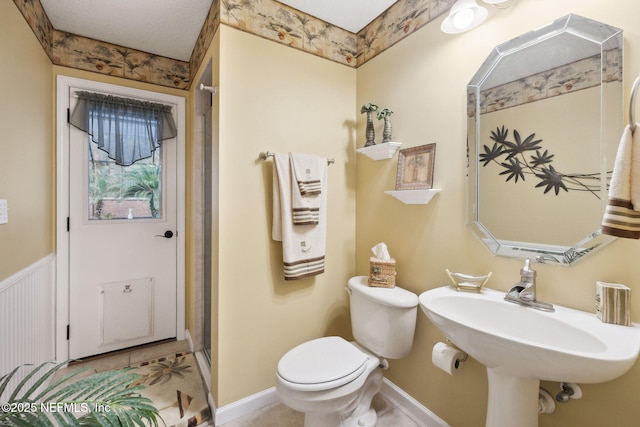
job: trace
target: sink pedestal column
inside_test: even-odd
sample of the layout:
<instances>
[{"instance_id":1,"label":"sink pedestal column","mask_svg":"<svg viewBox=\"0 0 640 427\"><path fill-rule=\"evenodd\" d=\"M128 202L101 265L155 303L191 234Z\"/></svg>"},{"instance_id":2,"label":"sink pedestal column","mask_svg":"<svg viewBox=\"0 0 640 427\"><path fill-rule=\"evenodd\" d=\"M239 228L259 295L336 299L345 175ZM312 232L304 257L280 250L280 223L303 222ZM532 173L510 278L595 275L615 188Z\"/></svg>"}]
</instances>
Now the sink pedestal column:
<instances>
[{"instance_id":1,"label":"sink pedestal column","mask_svg":"<svg viewBox=\"0 0 640 427\"><path fill-rule=\"evenodd\" d=\"M503 427L507 426L538 427L538 397L540 381L538 379L517 377L500 372L500 368L487 368L488 380L488 402L486 427Z\"/></svg>"}]
</instances>

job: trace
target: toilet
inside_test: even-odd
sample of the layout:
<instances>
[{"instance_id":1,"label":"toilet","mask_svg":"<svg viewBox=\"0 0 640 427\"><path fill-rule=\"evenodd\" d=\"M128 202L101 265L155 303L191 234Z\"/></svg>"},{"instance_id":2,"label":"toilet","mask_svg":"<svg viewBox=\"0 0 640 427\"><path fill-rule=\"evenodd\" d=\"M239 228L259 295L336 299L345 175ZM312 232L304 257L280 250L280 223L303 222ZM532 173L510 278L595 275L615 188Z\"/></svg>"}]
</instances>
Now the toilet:
<instances>
[{"instance_id":1,"label":"toilet","mask_svg":"<svg viewBox=\"0 0 640 427\"><path fill-rule=\"evenodd\" d=\"M376 425L377 416L371 405L374 395L379 392L383 379L383 370L389 366L386 358L397 359L406 356L412 348L417 312L418 298L416 294L396 286L392 288L368 287L368 276L356 276L347 281L350 300L352 331L356 341L349 342L340 337L332 336L315 339L301 344L287 352L278 362L276 390L282 402L291 408L306 414L304 427L372 427Z\"/></svg>"}]
</instances>

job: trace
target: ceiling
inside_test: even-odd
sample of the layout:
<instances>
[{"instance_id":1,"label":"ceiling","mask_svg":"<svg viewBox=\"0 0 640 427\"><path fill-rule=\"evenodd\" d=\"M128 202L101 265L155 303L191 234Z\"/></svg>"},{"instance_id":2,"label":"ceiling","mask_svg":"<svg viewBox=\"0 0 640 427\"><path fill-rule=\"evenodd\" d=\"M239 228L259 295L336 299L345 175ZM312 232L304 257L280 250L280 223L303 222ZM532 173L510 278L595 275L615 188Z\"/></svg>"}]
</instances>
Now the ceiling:
<instances>
[{"instance_id":1,"label":"ceiling","mask_svg":"<svg viewBox=\"0 0 640 427\"><path fill-rule=\"evenodd\" d=\"M317 18L321 19L334 25L354 33L358 32L392 5L398 0L278 0L278 1Z\"/></svg>"},{"instance_id":2,"label":"ceiling","mask_svg":"<svg viewBox=\"0 0 640 427\"><path fill-rule=\"evenodd\" d=\"M40 1L53 27L57 30L142 51L183 61L189 61L193 48L212 3L211 0L41 0ZM398 0L280 0L280 2L351 32L356 33Z\"/></svg>"}]
</instances>

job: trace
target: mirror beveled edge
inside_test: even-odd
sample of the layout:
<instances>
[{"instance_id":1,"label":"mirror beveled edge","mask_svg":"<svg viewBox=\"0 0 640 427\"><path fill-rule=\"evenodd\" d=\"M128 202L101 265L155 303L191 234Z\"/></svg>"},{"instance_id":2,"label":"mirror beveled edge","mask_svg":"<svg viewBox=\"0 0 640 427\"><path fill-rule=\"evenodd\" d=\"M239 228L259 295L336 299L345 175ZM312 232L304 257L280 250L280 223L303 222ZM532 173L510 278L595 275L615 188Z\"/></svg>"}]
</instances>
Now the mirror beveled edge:
<instances>
[{"instance_id":1,"label":"mirror beveled edge","mask_svg":"<svg viewBox=\"0 0 640 427\"><path fill-rule=\"evenodd\" d=\"M591 41L600 45L601 55L601 67L605 57L603 50L614 47L618 49L621 60L623 56L623 30L573 14L570 14L556 20L546 27L531 31L495 47L469 83L467 89L468 125L476 128L467 133L467 153L468 157L467 182L467 194L468 198L467 209L468 226L474 235L483 243L486 248L496 256L520 259L530 259L536 262L567 266L571 266L588 255L604 247L616 238L601 233L599 228L588 234L574 245L564 246L502 240L498 239L479 221L478 202L479 156L481 146L480 135L481 98L482 84L490 73L494 71L503 56L523 50L541 40L545 40L567 32L577 37ZM605 115L617 115L615 122L619 123L618 132L622 130L623 118L623 85L621 80L620 89L620 103L614 109L620 111L608 111L601 98L600 107L601 124ZM603 194L606 194L607 170L603 160L600 173L603 184ZM586 27L587 33L591 27L604 40L597 42L584 33ZM617 141L605 137L605 132L601 132L601 147L607 144L617 144ZM601 212L603 215L607 201L606 197L601 198ZM523 77L518 75L514 80Z\"/></svg>"}]
</instances>

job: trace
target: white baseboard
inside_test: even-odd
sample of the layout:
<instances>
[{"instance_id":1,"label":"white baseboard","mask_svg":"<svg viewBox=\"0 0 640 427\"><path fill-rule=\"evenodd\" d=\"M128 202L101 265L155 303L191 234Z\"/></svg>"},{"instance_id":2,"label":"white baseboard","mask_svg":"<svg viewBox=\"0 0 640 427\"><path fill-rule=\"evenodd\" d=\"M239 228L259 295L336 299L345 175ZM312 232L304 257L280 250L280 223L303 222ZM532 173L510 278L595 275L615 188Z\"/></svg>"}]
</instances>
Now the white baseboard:
<instances>
[{"instance_id":1,"label":"white baseboard","mask_svg":"<svg viewBox=\"0 0 640 427\"><path fill-rule=\"evenodd\" d=\"M446 422L386 378L384 378L382 387L380 392L383 397L391 401L401 407L406 414L425 427L451 427ZM215 426L219 426L249 414L279 401L275 386L271 388L249 396L225 406L218 408L215 413Z\"/></svg>"},{"instance_id":2,"label":"white baseboard","mask_svg":"<svg viewBox=\"0 0 640 427\"><path fill-rule=\"evenodd\" d=\"M185 340L186 340L188 345L191 352L191 353L195 353L195 349L193 340L191 335L189 329L186 329L185 332Z\"/></svg>"},{"instance_id":3,"label":"white baseboard","mask_svg":"<svg viewBox=\"0 0 640 427\"><path fill-rule=\"evenodd\" d=\"M411 396L386 378L384 378L380 394L387 399L397 404L408 415L416 421L422 424L426 427L449 427L451 426L434 413Z\"/></svg>"},{"instance_id":4,"label":"white baseboard","mask_svg":"<svg viewBox=\"0 0 640 427\"><path fill-rule=\"evenodd\" d=\"M271 388L249 396L225 406L218 408L214 418L216 427L241 417L255 411L275 403L279 401L275 388L276 387L271 387Z\"/></svg>"}]
</instances>

